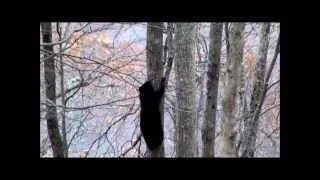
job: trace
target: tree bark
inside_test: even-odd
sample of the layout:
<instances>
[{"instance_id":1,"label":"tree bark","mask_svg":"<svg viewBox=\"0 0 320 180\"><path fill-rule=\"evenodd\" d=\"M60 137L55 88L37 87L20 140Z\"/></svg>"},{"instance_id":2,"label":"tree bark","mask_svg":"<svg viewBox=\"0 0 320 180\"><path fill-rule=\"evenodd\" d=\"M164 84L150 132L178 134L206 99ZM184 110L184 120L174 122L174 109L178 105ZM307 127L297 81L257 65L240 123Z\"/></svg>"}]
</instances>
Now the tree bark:
<instances>
[{"instance_id":1,"label":"tree bark","mask_svg":"<svg viewBox=\"0 0 320 180\"><path fill-rule=\"evenodd\" d=\"M194 54L195 48L196 30L197 24L193 23L176 23L176 49L177 47L176 56L176 62L175 66L176 78L176 95L177 99L176 110L177 123L176 136L177 137L176 152L177 157L195 157L197 148L196 137L196 117L195 94L196 90L195 81L196 76L195 71L195 67Z\"/></svg>"},{"instance_id":2,"label":"tree bark","mask_svg":"<svg viewBox=\"0 0 320 180\"><path fill-rule=\"evenodd\" d=\"M214 153L215 131L216 118L217 102L219 75L220 62L221 46L222 30L223 24L221 23L211 23L210 32L210 36L209 59L209 63L207 75L208 80L207 81L207 99L205 109L205 116L202 131L203 153L203 157L214 157Z\"/></svg>"},{"instance_id":3,"label":"tree bark","mask_svg":"<svg viewBox=\"0 0 320 180\"><path fill-rule=\"evenodd\" d=\"M63 139L65 157L68 157L68 146L66 128L66 113L65 109L66 105L65 97L64 82L64 72L63 59L62 55L59 55L60 70L59 75L60 73L60 83L61 93L60 91L61 97L61 101L63 106L61 112L62 130L62 141ZM56 26L57 31L58 35L58 41L62 41L62 37L60 23L57 23ZM62 53L62 43L60 43L59 46L59 53Z\"/></svg>"},{"instance_id":4,"label":"tree bark","mask_svg":"<svg viewBox=\"0 0 320 180\"><path fill-rule=\"evenodd\" d=\"M236 106L237 90L240 82L241 68L241 64L243 56L243 48L244 46L243 35L245 24L243 23L231 23L230 33L228 33L230 36L228 41L230 46L229 48L227 57L231 59L226 60L229 62L227 70L226 87L224 94L223 107L223 114L222 121L223 125L222 132L222 157L235 157L235 137L236 133L234 130L235 118Z\"/></svg>"},{"instance_id":5,"label":"tree bark","mask_svg":"<svg viewBox=\"0 0 320 180\"><path fill-rule=\"evenodd\" d=\"M160 88L160 83L163 76L163 29L163 23L148 23L147 28L147 76L148 80L152 80L153 87L157 88L156 89ZM147 153L149 155L152 157L164 157L164 146L163 144L156 149ZM163 118L164 110L163 112L164 107L163 98L160 105L161 118L162 120L162 127L163 125Z\"/></svg>"},{"instance_id":6,"label":"tree bark","mask_svg":"<svg viewBox=\"0 0 320 180\"><path fill-rule=\"evenodd\" d=\"M243 64L241 67L241 72L239 92L239 97L240 101L239 108L239 116L238 120L239 126L238 133L240 136L240 137L236 145L236 153L235 151L236 157L239 157L240 149L243 140L244 124L244 123L248 117L248 110L246 92L246 74Z\"/></svg>"},{"instance_id":7,"label":"tree bark","mask_svg":"<svg viewBox=\"0 0 320 180\"><path fill-rule=\"evenodd\" d=\"M50 101L50 105L48 102L47 105L47 114L46 112L47 125L48 133L52 148L54 157L65 157L63 142L59 131L57 116L56 106L56 88L55 65L55 61L54 57L50 54L46 54L45 56L44 54L44 59L48 58L44 63L44 71L46 90L46 98ZM43 39L43 43L52 43L52 27L51 23L41 23L42 33ZM43 48L49 52L53 52L53 46L51 45L44 45ZM52 56L49 58L47 57Z\"/></svg>"}]
</instances>

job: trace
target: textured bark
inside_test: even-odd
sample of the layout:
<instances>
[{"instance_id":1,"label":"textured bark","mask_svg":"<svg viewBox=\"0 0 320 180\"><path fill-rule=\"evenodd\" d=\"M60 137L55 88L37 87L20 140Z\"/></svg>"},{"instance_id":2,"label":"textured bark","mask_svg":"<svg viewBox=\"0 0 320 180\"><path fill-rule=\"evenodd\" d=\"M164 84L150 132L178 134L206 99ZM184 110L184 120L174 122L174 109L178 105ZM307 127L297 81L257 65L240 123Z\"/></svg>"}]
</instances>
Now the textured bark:
<instances>
[{"instance_id":1,"label":"textured bark","mask_svg":"<svg viewBox=\"0 0 320 180\"><path fill-rule=\"evenodd\" d=\"M221 23L212 23L210 29L210 36L209 59L209 63L207 75L208 80L207 81L207 97L205 109L205 116L202 131L203 155L205 157L214 157L214 153L215 131L216 118L218 87L220 62L221 46L222 30L223 24Z\"/></svg>"},{"instance_id":2,"label":"textured bark","mask_svg":"<svg viewBox=\"0 0 320 180\"><path fill-rule=\"evenodd\" d=\"M229 36L230 36L228 41L230 45L227 57L231 59L226 61L229 62L227 70L227 81L226 88L224 93L223 108L223 116L222 123L223 121L222 138L222 157L235 157L235 133L234 129L235 119L236 106L237 90L240 82L241 68L241 64L243 56L243 45L244 47L243 35L245 24L243 23L232 23L230 29Z\"/></svg>"},{"instance_id":3,"label":"textured bark","mask_svg":"<svg viewBox=\"0 0 320 180\"><path fill-rule=\"evenodd\" d=\"M62 139L59 130L58 124L56 106L55 108L56 102L56 89L55 64L55 60L53 56L52 58L51 54L46 54L44 57L45 60L47 58L44 63L44 71L46 90L46 98L53 104L47 105L47 114L46 112L47 125L48 133L52 148L54 157L64 157L64 148ZM51 23L41 23L42 33L43 39L43 43L51 43L52 41L52 27ZM53 52L53 46L51 45L44 45L44 47L43 48L49 52ZM47 57L51 56L50 58Z\"/></svg>"},{"instance_id":4,"label":"textured bark","mask_svg":"<svg viewBox=\"0 0 320 180\"><path fill-rule=\"evenodd\" d=\"M163 57L163 33L162 29L163 27L163 23L148 23L147 30L147 76L148 80L152 80L152 83L154 87L158 89L160 86L161 79L163 75L163 61L162 63ZM148 153L151 157L164 157L164 148L163 144L156 149L155 150ZM162 121L162 127L163 125L163 99L161 102L160 109Z\"/></svg>"},{"instance_id":5,"label":"textured bark","mask_svg":"<svg viewBox=\"0 0 320 180\"><path fill-rule=\"evenodd\" d=\"M198 101L196 105L197 106L196 117L196 140L201 139L201 132L198 131L202 130L200 128L201 122L203 122L204 116L203 116L205 104L205 96L204 92L206 87L205 88L206 77L206 73L204 72L202 72L204 68L199 66L203 66L204 62L208 59L208 57L204 57L204 59L202 59L201 54L201 38L200 40L201 36L200 33L197 33L196 50L198 58L197 67L201 69L200 70L199 74L197 73L196 81L197 91L196 89L196 94L200 93L198 99ZM200 156L199 151L201 151L203 150L198 148L200 148L200 142L198 142L197 155ZM206 43L204 38L202 38L205 48L206 46L205 42ZM198 31L200 31L201 26L198 26ZM209 51L205 52L206 56L208 56L208 52Z\"/></svg>"},{"instance_id":6,"label":"textured bark","mask_svg":"<svg viewBox=\"0 0 320 180\"><path fill-rule=\"evenodd\" d=\"M259 118L254 116L256 112L260 112L260 107L259 106L264 90L264 82L266 66L266 62L267 58L269 42L268 36L270 31L270 23L264 23L261 28L260 41L258 60L257 64L255 68L254 84L253 91L251 98L249 115L249 119L245 122L245 127L243 144L243 148L242 157L252 157L254 156L255 148L255 144L257 135L257 131L259 123Z\"/></svg>"},{"instance_id":7,"label":"textured bark","mask_svg":"<svg viewBox=\"0 0 320 180\"><path fill-rule=\"evenodd\" d=\"M240 149L243 139L244 126L244 122L247 120L248 116L248 111L246 93L245 89L246 83L246 73L244 67L245 66L241 66L241 72L239 92L240 103L239 108L240 111L239 116L240 117L239 120L239 130L238 132L240 136L240 138L236 146L236 157L239 157Z\"/></svg>"},{"instance_id":8,"label":"textured bark","mask_svg":"<svg viewBox=\"0 0 320 180\"><path fill-rule=\"evenodd\" d=\"M167 87L170 74L172 67L173 61L175 54L174 40L173 36L174 32L174 23L168 23L167 28L167 36L166 43L164 49L165 49L164 58L164 64L166 64L165 79L166 77L165 87Z\"/></svg>"},{"instance_id":9,"label":"textured bark","mask_svg":"<svg viewBox=\"0 0 320 180\"><path fill-rule=\"evenodd\" d=\"M205 100L205 94L204 92L206 87L205 86L206 75L205 73L201 73L198 79L198 81L197 85L199 89L198 89L200 92L199 99L197 104L196 119L196 139L202 138L201 137L201 132L199 132L200 128L201 122L203 122L204 116ZM197 152L198 156L200 156L199 151L201 151L203 150L198 148L200 148L200 143L198 143L198 147Z\"/></svg>"},{"instance_id":10,"label":"textured bark","mask_svg":"<svg viewBox=\"0 0 320 180\"><path fill-rule=\"evenodd\" d=\"M195 68L194 53L195 49L196 27L197 25L194 23L176 23L176 49L177 47L176 56L176 62L175 66L176 76L176 95L177 99L176 110L177 125L176 134L177 139L176 150L176 155L179 157L195 157L196 155L197 144L196 141L196 117L195 94L196 90L195 81L196 76L195 73Z\"/></svg>"},{"instance_id":11,"label":"textured bark","mask_svg":"<svg viewBox=\"0 0 320 180\"><path fill-rule=\"evenodd\" d=\"M175 56L176 49L175 46L175 39L173 36L173 35L175 32L175 24L173 23L167 23L167 36L164 49L164 64L166 64L165 77L166 78L165 87L167 87L169 80L172 67ZM174 131L177 129L176 122L176 115L175 111L172 111L171 117L173 121ZM174 134L174 142L177 142L176 141L176 134ZM174 150L175 148L175 143L174 144Z\"/></svg>"}]
</instances>

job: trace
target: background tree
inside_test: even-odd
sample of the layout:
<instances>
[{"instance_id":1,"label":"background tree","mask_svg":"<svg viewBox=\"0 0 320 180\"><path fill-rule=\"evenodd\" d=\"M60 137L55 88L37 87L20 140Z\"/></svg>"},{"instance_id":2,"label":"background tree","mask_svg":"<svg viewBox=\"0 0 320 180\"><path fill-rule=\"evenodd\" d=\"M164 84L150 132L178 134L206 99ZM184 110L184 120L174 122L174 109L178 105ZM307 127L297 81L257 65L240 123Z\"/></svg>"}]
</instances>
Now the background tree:
<instances>
[{"instance_id":1,"label":"background tree","mask_svg":"<svg viewBox=\"0 0 320 180\"><path fill-rule=\"evenodd\" d=\"M254 156L256 140L259 123L259 119L262 106L264 100L268 85L268 80L269 80L272 69L270 71L267 75L267 78L265 75L266 64L268 51L269 41L270 23L263 23L261 29L260 39L259 56L258 61L255 70L255 78L252 96L251 97L249 117L245 122L245 127L243 144L243 148L242 157L252 157ZM279 41L277 45L274 59L276 59L279 49ZM275 60L273 60L271 64L270 68L274 68L273 67Z\"/></svg>"},{"instance_id":2,"label":"background tree","mask_svg":"<svg viewBox=\"0 0 320 180\"><path fill-rule=\"evenodd\" d=\"M228 61L227 78L226 83L227 85L224 93L223 108L223 117L222 121L223 125L222 134L222 157L235 157L235 140L236 132L234 128L236 121L236 115L235 117L236 107L237 89L239 85L240 81L241 69L241 64L243 56L243 50L244 44L243 35L245 24L243 23L231 23L230 34L228 41L230 44L230 48L227 57L231 59Z\"/></svg>"},{"instance_id":3,"label":"background tree","mask_svg":"<svg viewBox=\"0 0 320 180\"><path fill-rule=\"evenodd\" d=\"M207 76L208 77L207 84L207 97L205 109L205 117L202 130L203 154L204 157L214 157L215 130L216 122L217 101L218 89L220 61L221 43L222 34L222 30L223 24L221 23L211 23L210 30L210 37L209 58L209 62Z\"/></svg>"},{"instance_id":4,"label":"background tree","mask_svg":"<svg viewBox=\"0 0 320 180\"><path fill-rule=\"evenodd\" d=\"M57 116L56 106L56 81L55 72L56 74L55 67L55 58L51 55L53 54L52 35L52 27L51 23L41 23L42 37L44 43L43 48L46 52L44 56L45 59L44 64L44 73L46 90L45 94L48 101L46 114L47 124L48 133L54 157L65 157L65 148L60 134Z\"/></svg>"},{"instance_id":5,"label":"background tree","mask_svg":"<svg viewBox=\"0 0 320 180\"><path fill-rule=\"evenodd\" d=\"M194 59L196 31L197 23L177 23L176 26L176 58L175 62L176 84L176 96L177 100L176 109L176 115L177 127L176 131L177 135L176 153L177 157L196 157L197 146L196 139L196 117L195 94L196 89L195 84L195 63Z\"/></svg>"},{"instance_id":6,"label":"background tree","mask_svg":"<svg viewBox=\"0 0 320 180\"><path fill-rule=\"evenodd\" d=\"M65 96L65 92L64 85L65 87L64 76L64 69L63 58L61 54L63 49L62 50L62 45L60 42L59 47L59 59L60 69L57 71L59 71L60 79L60 88L61 100L61 104L63 104L64 105L61 110L61 117L62 127L61 125L62 133L62 141L63 139L65 157L68 157L68 144L67 140L66 123L66 111L65 107L66 105ZM62 33L60 25L60 23L56 23L56 28L58 36L58 41L61 41L62 39Z\"/></svg>"}]
</instances>

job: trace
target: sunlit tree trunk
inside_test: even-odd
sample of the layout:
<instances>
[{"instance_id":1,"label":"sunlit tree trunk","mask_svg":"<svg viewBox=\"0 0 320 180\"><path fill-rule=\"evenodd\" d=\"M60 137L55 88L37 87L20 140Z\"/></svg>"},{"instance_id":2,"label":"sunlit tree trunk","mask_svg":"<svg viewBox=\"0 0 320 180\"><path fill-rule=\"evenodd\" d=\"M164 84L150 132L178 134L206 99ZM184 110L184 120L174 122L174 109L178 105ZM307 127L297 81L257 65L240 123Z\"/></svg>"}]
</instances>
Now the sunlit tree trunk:
<instances>
[{"instance_id":1,"label":"sunlit tree trunk","mask_svg":"<svg viewBox=\"0 0 320 180\"><path fill-rule=\"evenodd\" d=\"M177 141L176 148L176 153L177 157L193 157L197 156L196 129L196 107L195 103L196 81L194 54L195 50L196 30L197 24L193 23L177 23L176 26L176 49L177 47L175 64L176 80L176 95L177 99L176 110L176 119L177 123L176 132Z\"/></svg>"}]
</instances>

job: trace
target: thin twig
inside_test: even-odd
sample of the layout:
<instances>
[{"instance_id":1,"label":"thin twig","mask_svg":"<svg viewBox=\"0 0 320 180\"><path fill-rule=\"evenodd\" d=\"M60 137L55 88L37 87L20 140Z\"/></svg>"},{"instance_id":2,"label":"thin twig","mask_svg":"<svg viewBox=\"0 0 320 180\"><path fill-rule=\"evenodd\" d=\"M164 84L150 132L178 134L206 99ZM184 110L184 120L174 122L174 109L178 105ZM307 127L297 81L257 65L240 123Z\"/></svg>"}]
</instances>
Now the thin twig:
<instances>
[{"instance_id":1,"label":"thin twig","mask_svg":"<svg viewBox=\"0 0 320 180\"><path fill-rule=\"evenodd\" d=\"M66 42L72 38L74 34L75 33L80 31L85 28L85 27L89 25L89 23L87 23L87 24L80 28L73 31L73 33L72 33L66 38L62 40L57 41L59 42L45 43L40 43L41 46L53 46L65 43Z\"/></svg>"},{"instance_id":2,"label":"thin twig","mask_svg":"<svg viewBox=\"0 0 320 180\"><path fill-rule=\"evenodd\" d=\"M137 143L141 141L141 136L143 135L140 134L137 139L133 142L132 146L130 147L121 154L120 157L123 157L124 156L137 145Z\"/></svg>"},{"instance_id":3,"label":"thin twig","mask_svg":"<svg viewBox=\"0 0 320 180\"><path fill-rule=\"evenodd\" d=\"M61 107L59 108L63 107L69 110L83 110L96 107L109 105L115 103L128 100L137 98L139 96L135 96L133 97L125 98L116 100L106 103L93 105L81 107L68 107L61 105L56 105L56 107ZM50 105L55 106L51 104L53 103L49 103L51 102L47 100L44 104L44 102L42 102L39 104Z\"/></svg>"},{"instance_id":4,"label":"thin twig","mask_svg":"<svg viewBox=\"0 0 320 180\"><path fill-rule=\"evenodd\" d=\"M278 127L276 128L269 134L268 134L264 131L260 129L260 131L264 133L265 137L272 141L272 142L275 140L271 139L271 136L281 128ZM265 142L263 140L259 145L255 147L255 151L256 150Z\"/></svg>"},{"instance_id":5,"label":"thin twig","mask_svg":"<svg viewBox=\"0 0 320 180\"><path fill-rule=\"evenodd\" d=\"M280 103L276 104L273 104L275 105L271 106L263 111L264 112L260 113L260 117L261 116L270 110L277 107L278 106L280 106Z\"/></svg>"},{"instance_id":6,"label":"thin twig","mask_svg":"<svg viewBox=\"0 0 320 180\"><path fill-rule=\"evenodd\" d=\"M131 112L132 108L133 108L134 104L129 108L129 112L125 114L125 115L121 117L110 125L105 131L104 133L94 140L87 151L85 156L87 157L93 146L96 142L102 138L102 137L107 136L107 134L112 127L116 124L122 120L125 120L128 116L136 113L137 111L137 110L133 112Z\"/></svg>"},{"instance_id":7,"label":"thin twig","mask_svg":"<svg viewBox=\"0 0 320 180\"><path fill-rule=\"evenodd\" d=\"M271 90L271 86L272 87L281 81L279 80L273 83L269 86L268 85L267 92L270 88Z\"/></svg>"}]
</instances>

